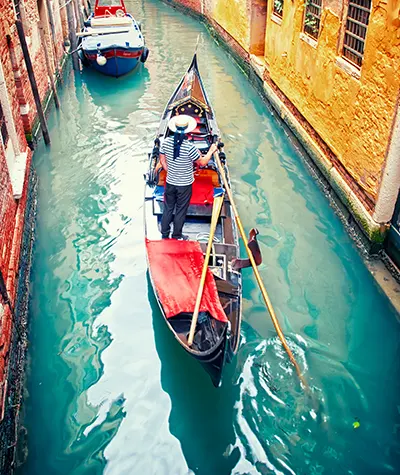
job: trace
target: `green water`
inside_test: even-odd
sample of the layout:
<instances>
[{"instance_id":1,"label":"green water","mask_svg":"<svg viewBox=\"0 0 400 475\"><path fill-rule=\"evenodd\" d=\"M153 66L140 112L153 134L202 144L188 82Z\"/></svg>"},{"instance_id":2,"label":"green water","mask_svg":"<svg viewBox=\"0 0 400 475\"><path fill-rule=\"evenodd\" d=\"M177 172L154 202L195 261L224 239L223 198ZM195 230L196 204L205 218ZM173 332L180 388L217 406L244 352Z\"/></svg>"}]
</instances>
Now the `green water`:
<instances>
[{"instance_id":1,"label":"green water","mask_svg":"<svg viewBox=\"0 0 400 475\"><path fill-rule=\"evenodd\" d=\"M26 475L109 474L115 475L242 474L387 474L400 472L400 328L393 311L368 272L347 233L307 171L293 143L235 65L197 22L154 0L129 2L130 10L141 20L151 54L145 68L117 80L86 71L81 74L69 73L61 92L62 110L50 114L51 149L39 144L34 159L40 181L36 239L31 291L29 363L24 423L28 431L28 458L18 473ZM239 354L225 370L223 386L217 391L201 368L178 347L166 328L149 287L146 271L142 226L143 174L146 170L146 153L152 142L163 107L189 63L199 33L199 65L224 137L237 204L247 230L254 225L259 229L264 262L260 269L289 342L313 391L312 400L305 396L276 336L250 271L244 271L244 318ZM353 429L354 418L359 418L361 428Z\"/></svg>"}]
</instances>

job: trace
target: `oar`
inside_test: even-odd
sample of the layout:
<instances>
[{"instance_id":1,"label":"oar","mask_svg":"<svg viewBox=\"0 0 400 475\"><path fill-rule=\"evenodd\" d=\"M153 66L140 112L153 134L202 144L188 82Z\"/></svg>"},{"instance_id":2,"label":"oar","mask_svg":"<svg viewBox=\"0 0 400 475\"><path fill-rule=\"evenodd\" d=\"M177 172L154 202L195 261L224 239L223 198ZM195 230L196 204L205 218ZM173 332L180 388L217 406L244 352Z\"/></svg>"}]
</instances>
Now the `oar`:
<instances>
[{"instance_id":1,"label":"oar","mask_svg":"<svg viewBox=\"0 0 400 475\"><path fill-rule=\"evenodd\" d=\"M196 300L195 307L192 319L188 340L188 346L192 345L198 317L201 302L208 268L208 264L211 252L214 237L220 213L224 198L223 195L214 198L211 221L209 236L201 277Z\"/></svg>"},{"instance_id":2,"label":"oar","mask_svg":"<svg viewBox=\"0 0 400 475\"><path fill-rule=\"evenodd\" d=\"M214 152L214 158L223 181L224 187L229 199L239 231L244 243L245 248L252 266L255 276L271 318L276 331L291 361L295 368L299 378L303 384L305 388L309 389L308 385L301 373L300 367L298 365L282 331L271 302L262 280L258 269L251 251L248 246L247 239L243 226L238 213L228 181L225 172L225 170L221 163L218 152Z\"/></svg>"},{"instance_id":3,"label":"oar","mask_svg":"<svg viewBox=\"0 0 400 475\"><path fill-rule=\"evenodd\" d=\"M97 30L93 29L88 31L77 32L76 35L78 37L82 37L103 35L118 34L125 33L129 32L129 29L117 29L113 30L109 29L99 29Z\"/></svg>"}]
</instances>

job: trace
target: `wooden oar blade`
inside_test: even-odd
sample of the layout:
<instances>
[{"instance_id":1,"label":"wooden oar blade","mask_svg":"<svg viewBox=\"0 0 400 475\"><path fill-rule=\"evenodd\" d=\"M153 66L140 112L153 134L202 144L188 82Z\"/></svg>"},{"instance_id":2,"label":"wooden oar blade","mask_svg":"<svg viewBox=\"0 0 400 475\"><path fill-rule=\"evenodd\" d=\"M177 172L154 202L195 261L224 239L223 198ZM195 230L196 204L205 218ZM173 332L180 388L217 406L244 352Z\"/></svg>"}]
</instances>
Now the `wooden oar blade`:
<instances>
[{"instance_id":1,"label":"wooden oar blade","mask_svg":"<svg viewBox=\"0 0 400 475\"><path fill-rule=\"evenodd\" d=\"M214 198L211 220L209 236L206 253L205 257L198 291L194 310L189 334L188 339L188 346L192 346L195 331L204 288L207 272L209 259L211 251L215 233L217 226L219 217L224 200L224 195L221 195Z\"/></svg>"},{"instance_id":2,"label":"wooden oar blade","mask_svg":"<svg viewBox=\"0 0 400 475\"><path fill-rule=\"evenodd\" d=\"M214 224L215 228L216 228L219 217L222 207L224 200L224 195L221 195L214 198L211 221L210 230L210 234ZM215 230L214 228L214 232L215 234Z\"/></svg>"}]
</instances>

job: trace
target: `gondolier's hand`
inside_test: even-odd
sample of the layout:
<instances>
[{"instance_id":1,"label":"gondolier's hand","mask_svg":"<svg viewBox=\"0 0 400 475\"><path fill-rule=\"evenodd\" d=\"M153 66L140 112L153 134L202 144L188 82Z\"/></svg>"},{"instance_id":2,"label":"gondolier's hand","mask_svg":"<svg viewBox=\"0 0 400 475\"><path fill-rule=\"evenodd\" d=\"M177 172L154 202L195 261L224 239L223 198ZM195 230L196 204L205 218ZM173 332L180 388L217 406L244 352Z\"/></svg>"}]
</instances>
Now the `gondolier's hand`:
<instances>
[{"instance_id":1,"label":"gondolier's hand","mask_svg":"<svg viewBox=\"0 0 400 475\"><path fill-rule=\"evenodd\" d=\"M207 153L197 160L197 164L202 167L206 166L212 157L213 155L217 150L217 145L213 143L210 147Z\"/></svg>"},{"instance_id":2,"label":"gondolier's hand","mask_svg":"<svg viewBox=\"0 0 400 475\"><path fill-rule=\"evenodd\" d=\"M160 161L156 164L155 169L155 173L156 173L161 169L163 168L162 165L161 161Z\"/></svg>"}]
</instances>

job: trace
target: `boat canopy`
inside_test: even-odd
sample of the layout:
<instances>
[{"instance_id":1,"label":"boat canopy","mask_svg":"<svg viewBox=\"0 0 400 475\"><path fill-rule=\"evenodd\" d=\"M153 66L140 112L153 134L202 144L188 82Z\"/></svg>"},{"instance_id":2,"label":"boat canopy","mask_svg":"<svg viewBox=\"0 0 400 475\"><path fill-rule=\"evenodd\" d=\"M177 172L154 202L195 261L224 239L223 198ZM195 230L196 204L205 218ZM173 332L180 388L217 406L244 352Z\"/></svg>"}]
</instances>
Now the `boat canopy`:
<instances>
[{"instance_id":1,"label":"boat canopy","mask_svg":"<svg viewBox=\"0 0 400 475\"><path fill-rule=\"evenodd\" d=\"M146 244L149 265L154 286L167 318L171 318L182 313L193 313L204 261L203 253L199 241L181 241L173 239L168 239L152 241L147 239ZM227 322L228 320L220 302L216 285L212 272L208 269L201 305L200 312L208 312L213 318L222 322Z\"/></svg>"},{"instance_id":2,"label":"boat canopy","mask_svg":"<svg viewBox=\"0 0 400 475\"><path fill-rule=\"evenodd\" d=\"M126 9L123 0L96 0L94 11L94 17L98 17L117 16L122 17L126 15Z\"/></svg>"}]
</instances>

